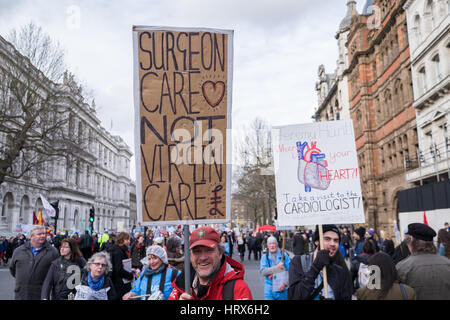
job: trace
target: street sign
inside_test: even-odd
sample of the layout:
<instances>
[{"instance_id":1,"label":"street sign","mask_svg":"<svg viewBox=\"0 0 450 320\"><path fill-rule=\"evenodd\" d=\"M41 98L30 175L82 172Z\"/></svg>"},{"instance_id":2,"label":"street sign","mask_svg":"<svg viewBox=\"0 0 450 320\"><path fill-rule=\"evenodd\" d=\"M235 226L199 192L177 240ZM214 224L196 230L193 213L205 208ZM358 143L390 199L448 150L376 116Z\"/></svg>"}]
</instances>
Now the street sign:
<instances>
[{"instance_id":1,"label":"street sign","mask_svg":"<svg viewBox=\"0 0 450 320\"><path fill-rule=\"evenodd\" d=\"M180 28L133 26L134 54L134 91L135 113L136 177L138 221L143 225L154 225L203 224L229 222L231 215L231 140L228 135L231 128L231 104L233 57L233 31L201 28Z\"/></svg>"},{"instance_id":2,"label":"street sign","mask_svg":"<svg viewBox=\"0 0 450 320\"><path fill-rule=\"evenodd\" d=\"M359 172L352 120L347 120L339 121L321 122L278 127L274 127L272 131L273 150L275 169L278 221L278 226L303 226L307 225L364 223L365 219L363 207Z\"/></svg>"}]
</instances>

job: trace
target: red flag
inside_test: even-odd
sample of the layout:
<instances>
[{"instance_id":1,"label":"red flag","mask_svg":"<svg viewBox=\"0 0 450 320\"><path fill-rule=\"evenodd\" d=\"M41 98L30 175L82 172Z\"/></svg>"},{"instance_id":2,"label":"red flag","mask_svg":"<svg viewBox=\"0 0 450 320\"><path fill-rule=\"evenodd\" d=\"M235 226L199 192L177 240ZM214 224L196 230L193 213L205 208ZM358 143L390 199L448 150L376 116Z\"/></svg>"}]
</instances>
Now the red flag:
<instances>
[{"instance_id":1,"label":"red flag","mask_svg":"<svg viewBox=\"0 0 450 320\"><path fill-rule=\"evenodd\" d=\"M429 226L428 221L427 223L426 213L424 210L423 220L425 221L423 223L428 226Z\"/></svg>"},{"instance_id":2,"label":"red flag","mask_svg":"<svg viewBox=\"0 0 450 320\"><path fill-rule=\"evenodd\" d=\"M38 219L37 219L35 211L33 211L33 225L39 224L38 223Z\"/></svg>"}]
</instances>

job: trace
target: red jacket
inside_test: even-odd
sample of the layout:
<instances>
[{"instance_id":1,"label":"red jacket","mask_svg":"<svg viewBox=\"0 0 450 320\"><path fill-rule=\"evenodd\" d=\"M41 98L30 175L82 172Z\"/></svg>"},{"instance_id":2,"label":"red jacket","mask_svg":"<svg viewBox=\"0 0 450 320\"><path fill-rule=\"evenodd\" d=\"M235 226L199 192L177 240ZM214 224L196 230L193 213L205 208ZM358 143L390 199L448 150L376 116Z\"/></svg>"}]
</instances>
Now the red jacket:
<instances>
[{"instance_id":1,"label":"red jacket","mask_svg":"<svg viewBox=\"0 0 450 320\"><path fill-rule=\"evenodd\" d=\"M194 300L222 300L222 292L224 284L231 280L236 279L234 287L234 300L253 300L251 292L248 286L244 280L244 275L245 271L242 265L229 257L225 255L225 261L222 265L219 271L212 282L207 286L209 287L206 295L199 299L194 296ZM174 280L172 284L173 288L174 288L168 300L179 300L181 294L185 292L184 287L184 272ZM196 273L190 273L194 276Z\"/></svg>"}]
</instances>

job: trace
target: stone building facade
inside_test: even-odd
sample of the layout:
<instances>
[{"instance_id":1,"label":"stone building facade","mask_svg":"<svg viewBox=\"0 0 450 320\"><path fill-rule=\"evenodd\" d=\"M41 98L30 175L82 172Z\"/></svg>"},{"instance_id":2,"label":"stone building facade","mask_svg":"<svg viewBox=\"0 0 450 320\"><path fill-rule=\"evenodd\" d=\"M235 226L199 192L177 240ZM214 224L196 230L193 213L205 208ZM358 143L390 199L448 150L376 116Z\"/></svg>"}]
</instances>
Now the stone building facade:
<instances>
[{"instance_id":1,"label":"stone building facade","mask_svg":"<svg viewBox=\"0 0 450 320\"><path fill-rule=\"evenodd\" d=\"M352 17L347 43L349 66L344 73L349 79L350 114L354 124L357 152L360 169L366 224L380 232L382 230L389 235L393 234L393 219L398 221L397 204L397 193L412 186L406 180L404 160L413 157L418 151L416 120L411 74L410 49L408 39L406 13L403 7L407 0L374 0L365 5L363 12Z\"/></svg>"},{"instance_id":2,"label":"stone building facade","mask_svg":"<svg viewBox=\"0 0 450 320\"><path fill-rule=\"evenodd\" d=\"M74 159L68 160L62 157L46 163L39 175L30 172L19 179L8 179L0 185L0 234L14 234L18 224L31 224L33 220L33 211L37 214L43 207L40 195L42 195L50 202L58 200L60 210L57 229L68 229L84 231L88 227L89 209L94 206L95 214L94 231L102 231L106 229L116 229L118 221L129 228L130 208L134 206L130 202L130 192L135 194L134 185L130 177L130 159L133 154L129 146L118 136L114 136L102 127L95 109L95 102L87 103L80 89L76 84L72 75L66 72L62 83L55 84L53 90L59 90L64 97L62 103L69 107L70 112L67 130L76 140L79 144L81 151ZM17 59L20 54L7 40L0 37L0 63L13 63L22 59ZM1 135L0 139L6 139Z\"/></svg>"},{"instance_id":3,"label":"stone building facade","mask_svg":"<svg viewBox=\"0 0 450 320\"><path fill-rule=\"evenodd\" d=\"M407 171L407 180L417 185L427 184L449 179L450 173L450 59L450 0L408 0L404 6L407 16L411 61L412 77L414 92L414 107L416 111L419 152L411 161L417 163L420 167Z\"/></svg>"},{"instance_id":4,"label":"stone building facade","mask_svg":"<svg viewBox=\"0 0 450 320\"><path fill-rule=\"evenodd\" d=\"M319 66L318 73L319 79L316 84L316 89L318 97L318 106L312 118L316 121L326 121L350 119L350 106L348 92L348 82L347 75L343 73L348 67L348 51L346 46L347 38L350 29L351 19L353 15L357 14L356 7L356 1L350 0L347 3L347 12L339 27L335 37L338 44L338 51L339 55L335 72L332 74L327 74L323 65Z\"/></svg>"}]
</instances>

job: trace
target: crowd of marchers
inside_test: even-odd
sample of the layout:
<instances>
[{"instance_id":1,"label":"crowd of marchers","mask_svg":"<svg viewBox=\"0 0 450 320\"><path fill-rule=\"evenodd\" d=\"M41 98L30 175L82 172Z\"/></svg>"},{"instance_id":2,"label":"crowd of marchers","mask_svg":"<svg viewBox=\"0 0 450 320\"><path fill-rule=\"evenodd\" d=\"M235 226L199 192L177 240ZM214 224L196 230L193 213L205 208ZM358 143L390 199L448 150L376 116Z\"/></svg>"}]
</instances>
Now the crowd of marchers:
<instances>
[{"instance_id":1,"label":"crowd of marchers","mask_svg":"<svg viewBox=\"0 0 450 320\"><path fill-rule=\"evenodd\" d=\"M8 265L11 274L15 279L15 300L53 299L57 300L253 300L252 293L244 278L245 271L242 263L248 250L247 260L253 256L259 262L266 300L423 300L427 299L450 300L450 230L448 224L437 233L427 225L419 223L411 223L405 231L404 239L396 248L391 240L380 239L372 229L356 228L350 233L348 229L330 225L322 225L323 242L320 247L318 226L315 231L287 233L286 239L282 239L282 232L260 233L222 232L208 226L200 226L189 235L188 247L184 248L183 233L179 231L155 237L150 229L145 232L92 235L87 232L80 237L59 234L52 239L48 239L45 227L37 225L32 227L27 238L22 235L8 241L0 236L0 260ZM184 252L189 250L190 268L190 288L185 288L185 269ZM234 248L239 253L240 263L232 258ZM437 235L437 247L434 240Z\"/></svg>"}]
</instances>

